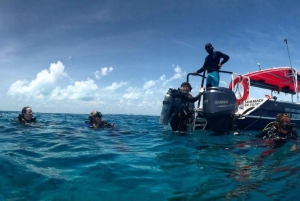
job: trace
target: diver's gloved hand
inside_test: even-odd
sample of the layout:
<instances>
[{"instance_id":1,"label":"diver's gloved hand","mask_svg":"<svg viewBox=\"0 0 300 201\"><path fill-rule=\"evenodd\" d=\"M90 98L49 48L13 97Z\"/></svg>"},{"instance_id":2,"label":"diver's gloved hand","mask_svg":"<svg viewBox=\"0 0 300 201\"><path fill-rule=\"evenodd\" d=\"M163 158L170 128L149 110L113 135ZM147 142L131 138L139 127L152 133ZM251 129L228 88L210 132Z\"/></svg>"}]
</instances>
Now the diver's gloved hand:
<instances>
[{"instance_id":1,"label":"diver's gloved hand","mask_svg":"<svg viewBox=\"0 0 300 201\"><path fill-rule=\"evenodd\" d=\"M200 94L204 93L205 90L202 86L199 91L199 93L202 93Z\"/></svg>"}]
</instances>

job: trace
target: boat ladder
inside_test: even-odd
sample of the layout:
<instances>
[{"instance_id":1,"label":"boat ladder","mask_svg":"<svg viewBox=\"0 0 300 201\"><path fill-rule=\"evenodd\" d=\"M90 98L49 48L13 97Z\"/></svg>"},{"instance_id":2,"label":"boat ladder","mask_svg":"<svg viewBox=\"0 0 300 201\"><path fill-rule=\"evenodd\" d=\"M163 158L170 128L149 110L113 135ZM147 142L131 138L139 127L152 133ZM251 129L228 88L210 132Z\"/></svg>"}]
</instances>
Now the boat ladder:
<instances>
[{"instance_id":1,"label":"boat ladder","mask_svg":"<svg viewBox=\"0 0 300 201\"><path fill-rule=\"evenodd\" d=\"M194 118L193 125L193 130L194 132L196 128L201 128L201 130L205 130L205 129L207 125L207 121L204 117L203 115L203 111L202 108L195 108L194 111L195 109L194 116L195 114Z\"/></svg>"}]
</instances>

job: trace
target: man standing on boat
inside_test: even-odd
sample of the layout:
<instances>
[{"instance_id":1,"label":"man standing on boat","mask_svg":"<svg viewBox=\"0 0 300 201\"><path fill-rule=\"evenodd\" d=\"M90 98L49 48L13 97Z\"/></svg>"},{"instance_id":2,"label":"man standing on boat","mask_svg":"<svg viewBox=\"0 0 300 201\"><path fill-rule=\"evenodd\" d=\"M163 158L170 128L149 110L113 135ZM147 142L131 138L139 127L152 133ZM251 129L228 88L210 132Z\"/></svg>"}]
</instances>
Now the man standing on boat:
<instances>
[{"instance_id":1,"label":"man standing on boat","mask_svg":"<svg viewBox=\"0 0 300 201\"><path fill-rule=\"evenodd\" d=\"M228 61L230 57L227 55L219 51L213 51L214 49L212 45L213 44L207 43L205 46L205 50L207 51L209 55L207 57L206 55L205 61L202 67L198 70L193 73L195 74L200 73L206 70L207 70L206 88L211 87L215 87L219 86L219 78L220 80L219 72L218 72L222 65ZM221 57L223 60L220 62Z\"/></svg>"}]
</instances>

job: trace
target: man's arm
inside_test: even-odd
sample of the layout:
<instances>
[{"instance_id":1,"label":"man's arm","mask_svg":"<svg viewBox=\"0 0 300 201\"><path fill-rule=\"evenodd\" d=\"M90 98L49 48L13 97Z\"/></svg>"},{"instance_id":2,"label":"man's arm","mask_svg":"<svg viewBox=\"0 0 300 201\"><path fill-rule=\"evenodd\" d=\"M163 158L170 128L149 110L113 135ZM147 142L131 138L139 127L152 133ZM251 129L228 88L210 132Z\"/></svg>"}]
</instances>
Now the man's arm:
<instances>
[{"instance_id":1,"label":"man's arm","mask_svg":"<svg viewBox=\"0 0 300 201\"><path fill-rule=\"evenodd\" d=\"M206 63L206 59L202 67L198 70L193 73L194 74L200 73L206 70L206 65L207 67Z\"/></svg>"},{"instance_id":2,"label":"man's arm","mask_svg":"<svg viewBox=\"0 0 300 201\"><path fill-rule=\"evenodd\" d=\"M219 57L223 59L222 60L220 64L221 64L221 66L226 63L229 59L230 57L227 55L221 52L219 52Z\"/></svg>"}]
</instances>

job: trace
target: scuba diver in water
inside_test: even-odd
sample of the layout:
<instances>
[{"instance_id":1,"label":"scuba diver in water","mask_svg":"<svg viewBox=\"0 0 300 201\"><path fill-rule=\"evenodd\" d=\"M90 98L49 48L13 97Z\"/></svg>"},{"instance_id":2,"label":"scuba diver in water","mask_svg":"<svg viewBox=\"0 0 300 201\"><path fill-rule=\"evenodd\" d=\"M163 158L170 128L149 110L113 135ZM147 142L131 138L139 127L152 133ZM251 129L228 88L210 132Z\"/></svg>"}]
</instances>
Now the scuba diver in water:
<instances>
[{"instance_id":1,"label":"scuba diver in water","mask_svg":"<svg viewBox=\"0 0 300 201\"><path fill-rule=\"evenodd\" d=\"M178 89L169 89L169 90L165 98L166 99L167 98L172 101L171 102L170 104L165 104L166 103L168 102L164 101L160 123L166 125L169 121L173 131L177 131L186 132L188 124L192 123L193 119L194 109L195 108L194 103L195 102L200 99L201 93L200 91L198 95L194 97L190 94L190 93L192 89L191 85L187 82L183 82L180 88ZM165 105L166 107L165 109L164 107Z\"/></svg>"},{"instance_id":2,"label":"scuba diver in water","mask_svg":"<svg viewBox=\"0 0 300 201\"><path fill-rule=\"evenodd\" d=\"M25 107L24 107L21 112L17 118L19 122L19 123L23 124L27 124L34 123L36 122L36 118L33 115L31 107L27 107L29 106Z\"/></svg>"},{"instance_id":3,"label":"scuba diver in water","mask_svg":"<svg viewBox=\"0 0 300 201\"><path fill-rule=\"evenodd\" d=\"M115 124L111 124L107 122L102 120L102 116L101 112L95 111L94 111L90 113L88 117L89 120L84 123L86 123L85 125L90 128L115 128Z\"/></svg>"},{"instance_id":4,"label":"scuba diver in water","mask_svg":"<svg viewBox=\"0 0 300 201\"><path fill-rule=\"evenodd\" d=\"M276 116L276 121L271 124L270 127L268 124L267 126L262 132L254 136L256 137L265 139L267 143L272 149L276 149L284 145L287 141L292 140L297 140L297 131L291 123L290 117L286 114L281 114L281 113ZM291 150L293 150L292 151L296 149L296 145L294 145Z\"/></svg>"}]
</instances>

